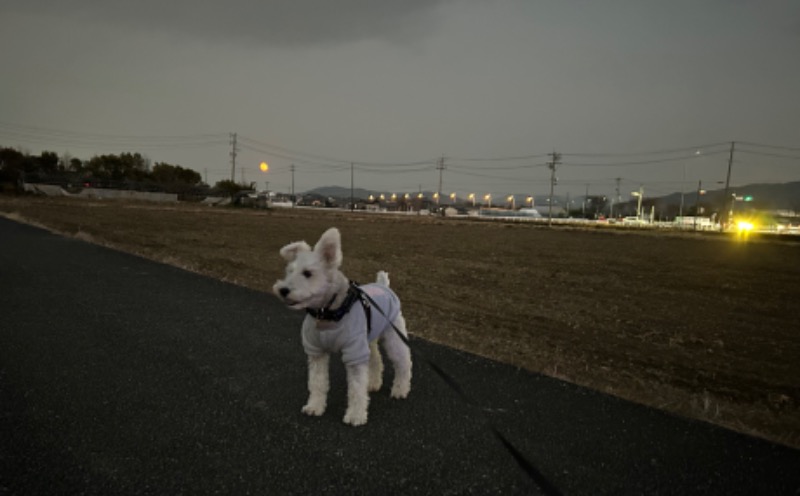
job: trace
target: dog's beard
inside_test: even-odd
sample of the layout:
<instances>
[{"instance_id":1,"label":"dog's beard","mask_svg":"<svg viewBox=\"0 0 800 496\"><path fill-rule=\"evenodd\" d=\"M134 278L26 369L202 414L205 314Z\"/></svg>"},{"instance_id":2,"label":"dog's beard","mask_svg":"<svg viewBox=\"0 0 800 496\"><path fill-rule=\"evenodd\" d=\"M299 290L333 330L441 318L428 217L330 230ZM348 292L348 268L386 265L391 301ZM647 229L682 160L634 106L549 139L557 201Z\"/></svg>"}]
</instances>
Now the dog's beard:
<instances>
[{"instance_id":1,"label":"dog's beard","mask_svg":"<svg viewBox=\"0 0 800 496\"><path fill-rule=\"evenodd\" d=\"M299 310L307 308L307 306L306 302L302 301L296 301L290 298L286 298L285 297L284 302L289 308Z\"/></svg>"},{"instance_id":2,"label":"dog's beard","mask_svg":"<svg viewBox=\"0 0 800 496\"><path fill-rule=\"evenodd\" d=\"M303 310L309 308L321 308L325 306L329 303L333 296L330 292L331 284L327 281L316 287L301 289L293 288L289 285L276 285L276 289L275 293L279 296L286 306L295 310ZM285 296L280 295L279 290L280 287L286 287L290 289L289 295Z\"/></svg>"}]
</instances>

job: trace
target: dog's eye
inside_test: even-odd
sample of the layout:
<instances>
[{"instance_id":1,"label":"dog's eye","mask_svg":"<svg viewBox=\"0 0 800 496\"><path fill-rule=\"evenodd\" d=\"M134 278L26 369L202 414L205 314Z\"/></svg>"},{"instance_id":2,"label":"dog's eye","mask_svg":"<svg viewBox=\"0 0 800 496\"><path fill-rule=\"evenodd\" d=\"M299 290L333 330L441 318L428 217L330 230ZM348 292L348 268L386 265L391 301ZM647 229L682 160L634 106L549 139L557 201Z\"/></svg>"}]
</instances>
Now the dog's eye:
<instances>
[{"instance_id":1,"label":"dog's eye","mask_svg":"<svg viewBox=\"0 0 800 496\"><path fill-rule=\"evenodd\" d=\"M308 270L304 270L302 273L305 278L310 278L312 276L312 272Z\"/></svg>"}]
</instances>

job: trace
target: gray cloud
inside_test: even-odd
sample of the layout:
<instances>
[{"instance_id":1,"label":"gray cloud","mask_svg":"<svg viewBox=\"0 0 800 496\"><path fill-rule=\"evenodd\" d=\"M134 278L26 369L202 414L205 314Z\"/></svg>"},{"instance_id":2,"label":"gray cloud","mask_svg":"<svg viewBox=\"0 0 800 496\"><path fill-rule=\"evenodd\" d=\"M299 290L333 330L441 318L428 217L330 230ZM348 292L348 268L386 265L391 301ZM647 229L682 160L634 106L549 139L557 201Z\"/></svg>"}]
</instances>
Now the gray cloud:
<instances>
[{"instance_id":1,"label":"gray cloud","mask_svg":"<svg viewBox=\"0 0 800 496\"><path fill-rule=\"evenodd\" d=\"M393 42L408 42L431 33L441 20L441 5L448 0L409 0L384 2L369 0L229 0L224 2L212 1L174 1L152 0L130 1L79 0L75 1L45 0L12 0L3 8L39 16L66 17L136 30L149 30L209 39L226 40L243 40L281 46L302 46L346 43L368 39L378 39Z\"/></svg>"},{"instance_id":2,"label":"gray cloud","mask_svg":"<svg viewBox=\"0 0 800 496\"><path fill-rule=\"evenodd\" d=\"M82 0L4 0L0 63L1 122L80 133L131 136L221 134L221 142L210 148L161 147L151 150L153 159L195 168L213 182L230 176L228 132L317 156L367 162L404 163L448 156L445 186L460 191L527 191L539 194L549 186L549 173L540 160L522 164L459 162L458 158L528 156L557 150L565 153L565 166L559 170L559 188L609 192L618 176L637 186L646 182L649 193L682 187L683 163L671 162L625 167L576 165L570 152L600 153L600 163L614 162L608 155L667 149L738 140L795 147L798 137L800 66L793 63L799 46L795 35L800 6L796 0L766 0L761 3L711 1L568 2L416 0L392 2L344 0L204 3L185 0L125 2ZM298 189L349 181L349 171L270 153L269 146L243 147L238 158L243 166L270 159L272 188L287 188L290 164L297 164ZM733 180L744 183L798 178L793 160L737 149ZM414 171L383 169L359 171L359 186L414 190L439 178L432 166ZM46 137L0 132L0 144L70 152L79 157L124 151L112 143L54 142ZM717 181L727 168L727 151L700 156L687 170L686 181Z\"/></svg>"}]
</instances>

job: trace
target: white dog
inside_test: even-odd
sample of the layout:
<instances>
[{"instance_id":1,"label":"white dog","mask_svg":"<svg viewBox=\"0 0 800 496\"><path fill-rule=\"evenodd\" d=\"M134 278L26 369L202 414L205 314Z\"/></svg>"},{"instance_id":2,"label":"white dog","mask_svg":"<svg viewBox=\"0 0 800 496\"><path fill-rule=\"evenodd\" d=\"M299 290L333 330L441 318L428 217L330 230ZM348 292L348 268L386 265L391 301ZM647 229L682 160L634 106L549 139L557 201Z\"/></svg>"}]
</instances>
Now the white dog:
<instances>
[{"instance_id":1,"label":"white dog","mask_svg":"<svg viewBox=\"0 0 800 496\"><path fill-rule=\"evenodd\" d=\"M409 348L392 328L392 324L407 337L405 321L401 313L399 299L389 287L388 273L378 272L376 283L356 286L339 270L342 260L340 232L335 228L329 228L321 237L313 249L304 241L288 244L280 250L281 256L288 262L285 279L276 281L272 291L291 309L304 309L308 313L302 325L302 340L308 359L308 380L309 398L301 412L314 416L321 416L326 409L329 386L329 358L331 352L341 352L347 375L348 391L348 405L343 421L348 424L358 426L367 423L369 392L378 391L382 385L383 363L377 344L379 339L394 368L394 377L391 398L406 398L410 391L412 361Z\"/></svg>"}]
</instances>

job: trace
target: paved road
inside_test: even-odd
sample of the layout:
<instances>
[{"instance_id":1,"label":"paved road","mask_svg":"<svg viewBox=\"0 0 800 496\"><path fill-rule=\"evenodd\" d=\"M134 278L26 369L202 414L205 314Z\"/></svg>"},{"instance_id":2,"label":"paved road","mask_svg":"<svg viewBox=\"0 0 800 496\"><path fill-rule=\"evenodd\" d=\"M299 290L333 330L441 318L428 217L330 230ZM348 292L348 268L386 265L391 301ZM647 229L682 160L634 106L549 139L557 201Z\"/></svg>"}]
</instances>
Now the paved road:
<instances>
[{"instance_id":1,"label":"paved road","mask_svg":"<svg viewBox=\"0 0 800 496\"><path fill-rule=\"evenodd\" d=\"M563 494L797 494L800 489L800 452L697 422L683 419L538 375L416 340L417 360L411 397L405 402L390 401L386 388L373 396L368 426L354 429L341 423L346 398L342 366L334 362L329 413L317 419L299 413L305 398L305 361L298 334L301 315L284 309L271 295L252 291L75 240L66 239L0 218L0 494L466 494L538 494L537 488L487 429L487 420L512 442ZM483 413L466 404L422 362L423 356L447 370L484 409Z\"/></svg>"}]
</instances>

